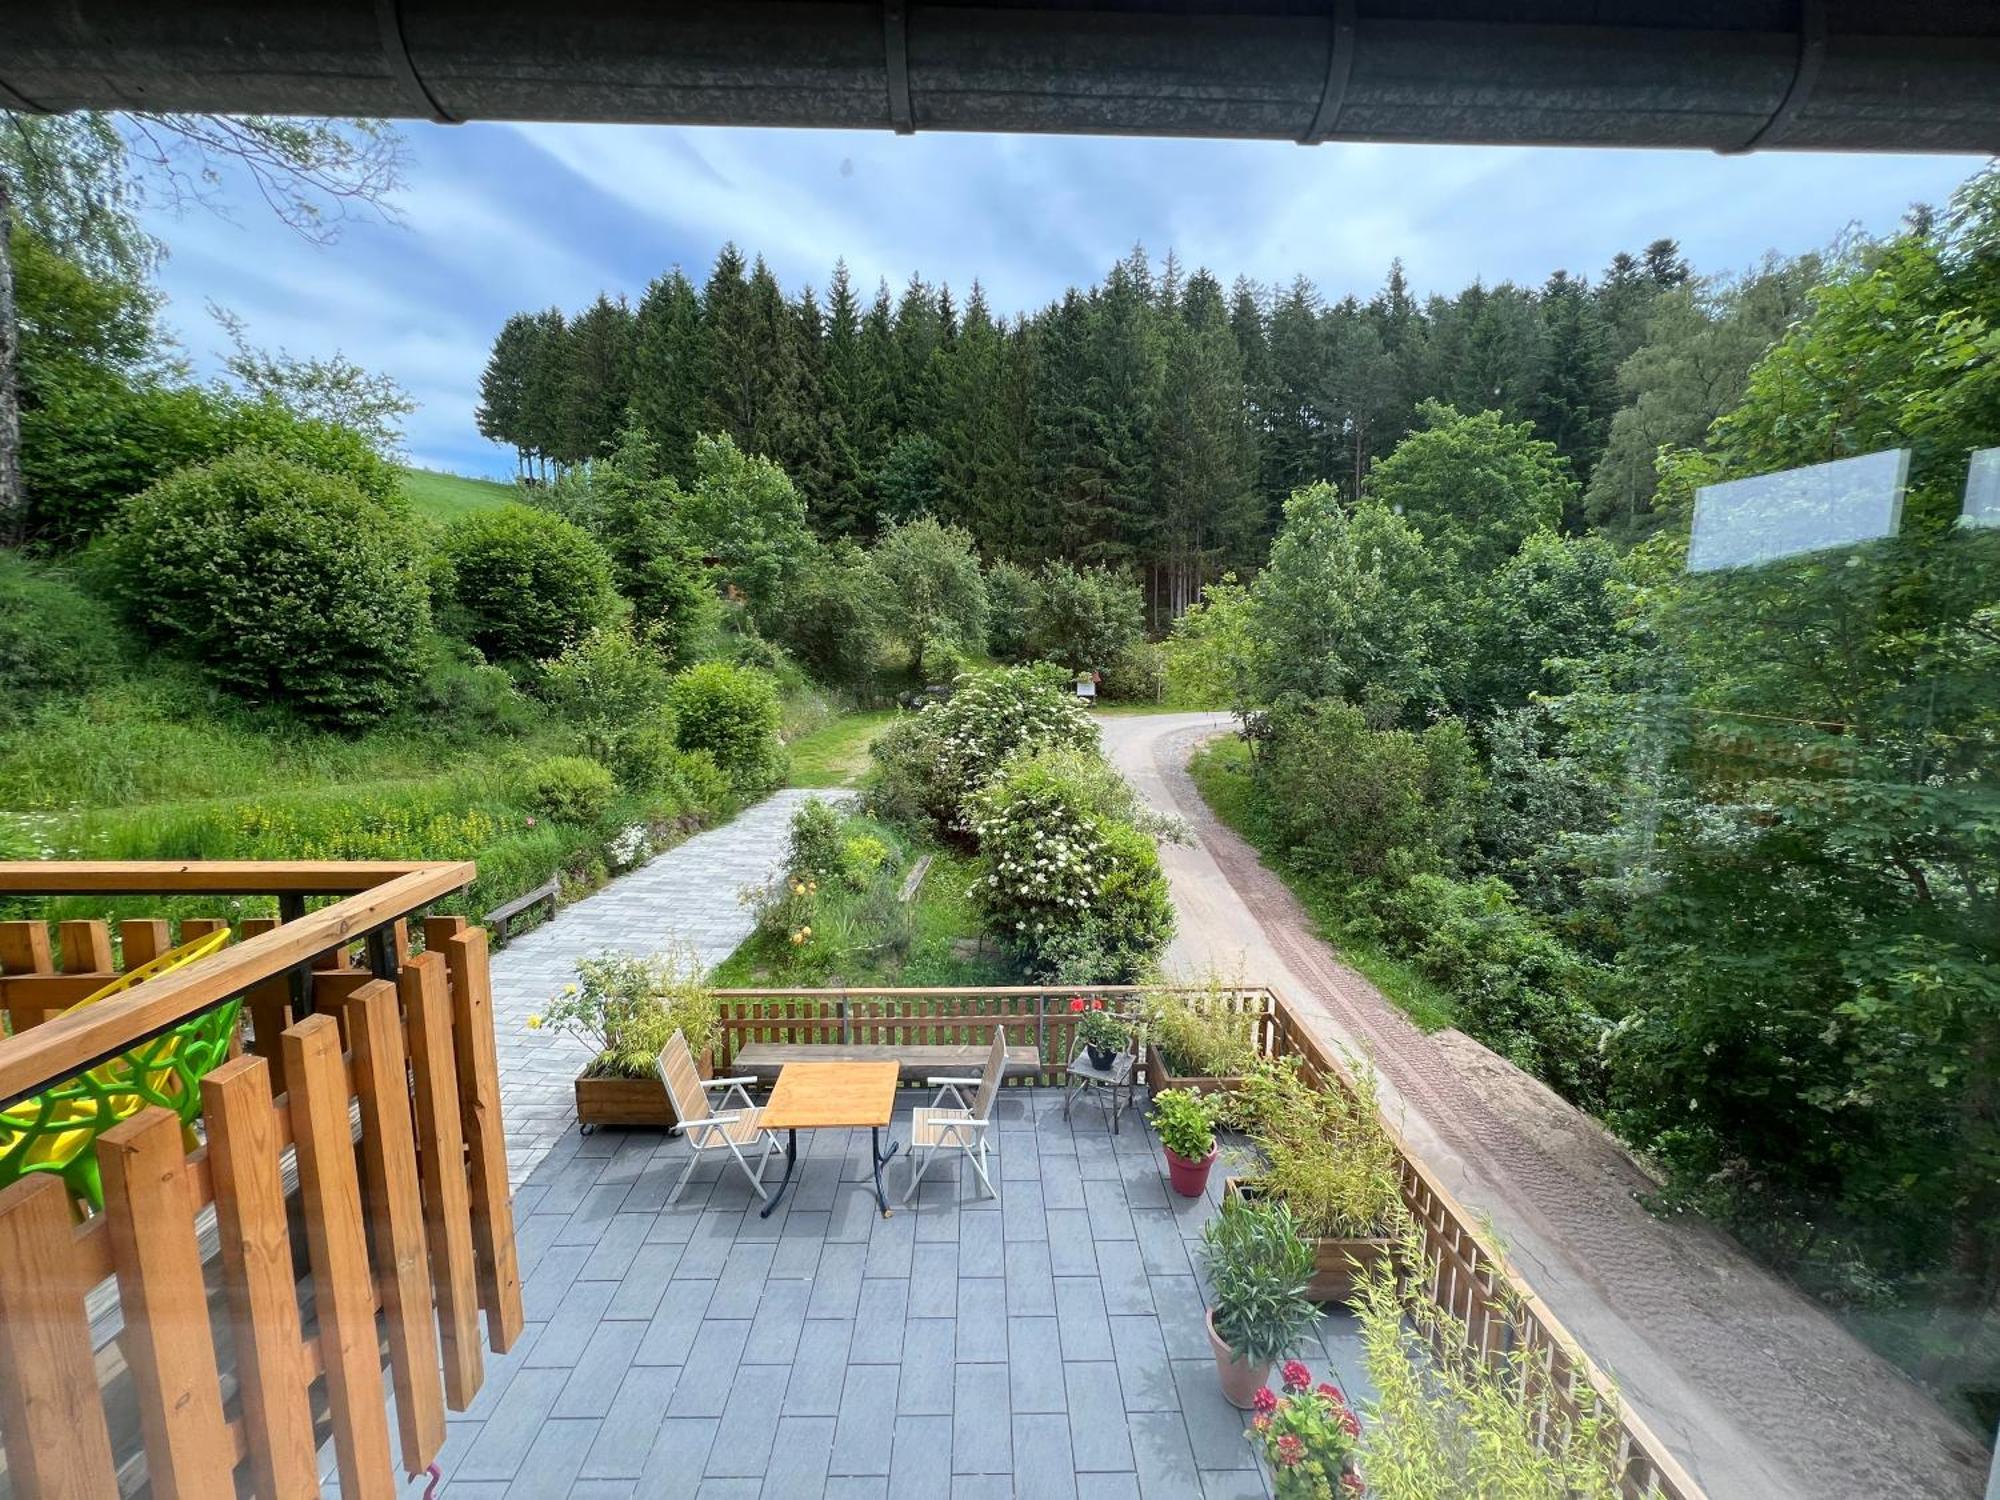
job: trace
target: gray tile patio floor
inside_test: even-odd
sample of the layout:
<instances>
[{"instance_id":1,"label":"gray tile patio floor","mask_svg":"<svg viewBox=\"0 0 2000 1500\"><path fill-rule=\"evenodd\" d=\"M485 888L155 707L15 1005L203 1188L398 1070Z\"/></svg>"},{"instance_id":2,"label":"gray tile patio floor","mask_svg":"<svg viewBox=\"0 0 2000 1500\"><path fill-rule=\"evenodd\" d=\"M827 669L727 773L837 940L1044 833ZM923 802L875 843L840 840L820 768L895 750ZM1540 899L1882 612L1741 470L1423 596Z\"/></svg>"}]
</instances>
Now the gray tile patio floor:
<instances>
[{"instance_id":1,"label":"gray tile patio floor","mask_svg":"<svg viewBox=\"0 0 2000 1500\"><path fill-rule=\"evenodd\" d=\"M940 1160L910 1206L899 1202L907 1168L900 1155L888 1171L894 1216L878 1217L869 1180L867 1131L801 1132L799 1163L780 1210L766 1221L740 1172L705 1160L677 1205L665 1205L686 1148L659 1133L607 1131L559 1138L516 1198L528 1327L516 1350L489 1362L487 1382L472 1410L453 1418L441 1461L448 1500L573 1500L676 1496L781 1500L1017 1496L1032 1500L1175 1497L1208 1500L1268 1494L1240 1415L1222 1402L1203 1324L1202 1288L1192 1254L1221 1184L1218 1170L1208 1200L1181 1200L1168 1190L1158 1144L1133 1110L1117 1136L1088 1098L1065 1123L1059 1091L1019 1089L1001 1095L994 1200ZM1331 1313L1307 1358L1316 1375L1365 1396L1358 1335L1347 1313ZM893 1136L903 1140L917 1093L905 1090Z\"/></svg>"}]
</instances>

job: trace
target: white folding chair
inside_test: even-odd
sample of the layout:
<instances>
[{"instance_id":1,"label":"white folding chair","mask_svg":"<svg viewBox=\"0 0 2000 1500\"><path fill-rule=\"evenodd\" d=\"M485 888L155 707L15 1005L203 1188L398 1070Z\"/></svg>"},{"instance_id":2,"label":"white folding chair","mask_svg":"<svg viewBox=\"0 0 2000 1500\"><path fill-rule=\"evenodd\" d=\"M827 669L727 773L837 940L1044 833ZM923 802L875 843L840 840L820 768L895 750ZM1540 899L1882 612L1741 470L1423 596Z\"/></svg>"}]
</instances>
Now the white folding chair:
<instances>
[{"instance_id":1,"label":"white folding chair","mask_svg":"<svg viewBox=\"0 0 2000 1500\"><path fill-rule=\"evenodd\" d=\"M701 1080L682 1031L676 1030L658 1056L655 1067L678 1116L674 1131L684 1135L691 1147L687 1164L666 1202L673 1204L705 1152L727 1151L742 1169L761 1200L770 1197L761 1180L766 1163L780 1144L774 1133L761 1126L762 1110L751 1102L746 1087L757 1080L748 1076ZM764 1149L753 1169L743 1150L762 1137ZM724 1089L722 1113L711 1110L707 1090Z\"/></svg>"},{"instance_id":2,"label":"white folding chair","mask_svg":"<svg viewBox=\"0 0 2000 1500\"><path fill-rule=\"evenodd\" d=\"M988 1196L996 1196L986 1167L992 1107L1006 1066L1005 1028L997 1028L984 1070L979 1078L930 1077L925 1085L940 1089L931 1107L918 1107L913 1114L910 1148L911 1171L903 1202L913 1196L935 1153L950 1149L962 1149ZM961 1090L976 1086L977 1091L969 1104Z\"/></svg>"}]
</instances>

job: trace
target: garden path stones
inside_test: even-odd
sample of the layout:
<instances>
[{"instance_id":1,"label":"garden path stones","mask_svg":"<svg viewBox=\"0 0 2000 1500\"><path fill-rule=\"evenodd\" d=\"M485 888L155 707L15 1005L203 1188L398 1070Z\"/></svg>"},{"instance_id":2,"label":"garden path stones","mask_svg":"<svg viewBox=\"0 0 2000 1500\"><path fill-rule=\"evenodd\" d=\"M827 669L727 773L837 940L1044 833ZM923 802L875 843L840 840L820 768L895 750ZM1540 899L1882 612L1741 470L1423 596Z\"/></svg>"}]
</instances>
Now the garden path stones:
<instances>
[{"instance_id":1,"label":"garden path stones","mask_svg":"<svg viewBox=\"0 0 2000 1500\"><path fill-rule=\"evenodd\" d=\"M576 960L610 950L640 955L685 946L708 968L724 960L754 929L753 911L738 899L743 887L768 885L782 870L792 816L805 800L846 804L854 794L839 790L787 789L746 810L727 824L699 833L568 907L498 951L492 961L493 1009L511 1184L518 1188L564 1133L575 1128L572 1080L590 1058L587 1047L567 1036L526 1025L571 978ZM609 1154L616 1150L620 1133L611 1132L586 1143L586 1152Z\"/></svg>"}]
</instances>

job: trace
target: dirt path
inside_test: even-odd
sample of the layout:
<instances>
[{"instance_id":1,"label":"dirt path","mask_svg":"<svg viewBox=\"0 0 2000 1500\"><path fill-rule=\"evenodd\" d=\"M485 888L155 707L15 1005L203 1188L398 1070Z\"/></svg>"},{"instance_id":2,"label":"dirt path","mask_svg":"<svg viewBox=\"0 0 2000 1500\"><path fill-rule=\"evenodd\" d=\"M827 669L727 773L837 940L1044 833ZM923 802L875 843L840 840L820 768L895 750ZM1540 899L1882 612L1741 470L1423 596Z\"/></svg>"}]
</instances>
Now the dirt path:
<instances>
[{"instance_id":1,"label":"dirt path","mask_svg":"<svg viewBox=\"0 0 2000 1500\"><path fill-rule=\"evenodd\" d=\"M1593 1121L1458 1032L1425 1036L1314 934L1310 917L1249 847L1209 814L1184 767L1196 743L1229 727L1223 716L1178 714L1102 720L1107 751L1147 801L1190 821L1197 845L1162 851L1182 924L1167 963L1183 972L1208 968L1278 989L1308 1006L1327 1037L1373 1057L1406 1136L1465 1205L1489 1219L1518 1267L1714 1500L1844 1500L1848 1497L1972 1500L1983 1491L1987 1456L1925 1396L1799 1294L1756 1266L1735 1243L1700 1221L1661 1222L1646 1213L1632 1195L1644 1179L1629 1158Z\"/></svg>"}]
</instances>

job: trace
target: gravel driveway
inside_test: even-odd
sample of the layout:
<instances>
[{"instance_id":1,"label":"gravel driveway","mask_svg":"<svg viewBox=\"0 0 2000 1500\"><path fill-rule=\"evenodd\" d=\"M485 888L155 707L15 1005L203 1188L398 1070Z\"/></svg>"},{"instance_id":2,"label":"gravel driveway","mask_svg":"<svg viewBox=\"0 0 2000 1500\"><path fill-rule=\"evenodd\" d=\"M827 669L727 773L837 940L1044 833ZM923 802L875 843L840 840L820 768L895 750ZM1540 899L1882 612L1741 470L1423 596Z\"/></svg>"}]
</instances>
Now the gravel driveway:
<instances>
[{"instance_id":1,"label":"gravel driveway","mask_svg":"<svg viewBox=\"0 0 2000 1500\"><path fill-rule=\"evenodd\" d=\"M1166 959L1180 973L1213 968L1228 977L1272 986L1303 1007L1325 1037L1372 1058L1382 1078L1384 1102L1409 1140L1465 1205L1489 1218L1514 1263L1714 1500L1840 1500L1860 1496L1975 1500L1983 1492L1987 1461L1979 1445L1899 1372L1874 1355L1813 1304L1756 1265L1735 1243L1700 1220L1656 1220L1633 1197L1644 1181L1627 1155L1589 1118L1458 1032L1425 1035L1315 935L1308 915L1250 847L1209 814L1184 767L1198 743L1231 727L1224 715L1102 716L1106 751L1146 801L1191 823L1197 844L1162 850L1182 928Z\"/></svg>"}]
</instances>

